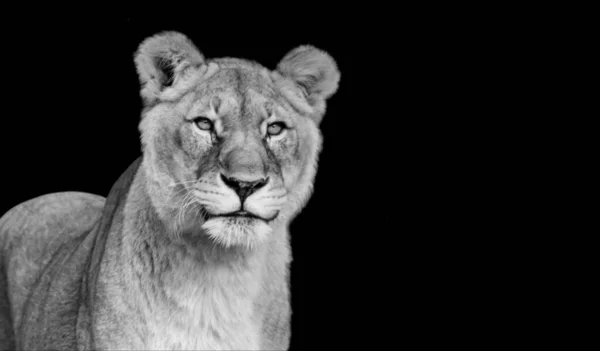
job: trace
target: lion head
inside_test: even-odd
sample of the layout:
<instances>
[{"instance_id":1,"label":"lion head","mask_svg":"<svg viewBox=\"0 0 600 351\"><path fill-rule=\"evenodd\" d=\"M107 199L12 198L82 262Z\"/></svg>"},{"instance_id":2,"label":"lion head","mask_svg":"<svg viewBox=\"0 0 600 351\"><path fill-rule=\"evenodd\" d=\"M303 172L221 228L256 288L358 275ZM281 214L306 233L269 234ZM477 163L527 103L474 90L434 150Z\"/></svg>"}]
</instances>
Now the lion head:
<instances>
[{"instance_id":1,"label":"lion head","mask_svg":"<svg viewBox=\"0 0 600 351\"><path fill-rule=\"evenodd\" d=\"M325 102L337 89L340 76L335 62L327 53L310 46L300 46L285 56L273 72L254 62L240 59L226 58L207 60L187 37L179 33L167 32L146 39L140 46L135 58L144 104L140 128L147 192L159 216L173 233L203 233L224 247L240 246L251 248L265 241L273 230L290 221L305 203L311 192L321 145L321 137L318 126L325 112Z\"/></svg>"}]
</instances>

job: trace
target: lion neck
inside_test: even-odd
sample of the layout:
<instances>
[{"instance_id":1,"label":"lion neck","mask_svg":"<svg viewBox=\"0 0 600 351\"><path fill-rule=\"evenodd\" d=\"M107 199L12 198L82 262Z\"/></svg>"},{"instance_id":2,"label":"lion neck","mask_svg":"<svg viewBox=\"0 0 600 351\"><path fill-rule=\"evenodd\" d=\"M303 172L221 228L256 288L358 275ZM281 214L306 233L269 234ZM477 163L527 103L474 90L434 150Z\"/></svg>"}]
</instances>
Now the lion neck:
<instances>
[{"instance_id":1,"label":"lion neck","mask_svg":"<svg viewBox=\"0 0 600 351\"><path fill-rule=\"evenodd\" d=\"M178 340L188 340L187 345L200 345L191 340L220 340L229 335L239 335L245 346L256 333L257 326L253 324L254 312L254 303L258 298L265 269L268 243L250 252L240 248L227 249L213 244L202 232L184 233L179 240L168 232L168 226L160 219L156 209L153 205L146 187L145 171L141 166L131 186L124 211L123 228L119 239L120 254L116 256L120 262L114 266L116 270L121 270L119 286L123 287L118 298L127 306L131 306L130 313L137 313L145 326L138 333L148 336L139 342L145 346L164 347L177 344Z\"/></svg>"}]
</instances>

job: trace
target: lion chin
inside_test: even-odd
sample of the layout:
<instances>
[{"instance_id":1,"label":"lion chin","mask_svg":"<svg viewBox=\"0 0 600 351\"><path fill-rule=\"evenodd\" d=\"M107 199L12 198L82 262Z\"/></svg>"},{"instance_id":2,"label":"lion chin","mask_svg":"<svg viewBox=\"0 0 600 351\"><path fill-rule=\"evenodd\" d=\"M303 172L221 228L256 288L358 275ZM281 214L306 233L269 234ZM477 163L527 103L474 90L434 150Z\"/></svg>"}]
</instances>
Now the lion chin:
<instances>
[{"instance_id":1,"label":"lion chin","mask_svg":"<svg viewBox=\"0 0 600 351\"><path fill-rule=\"evenodd\" d=\"M272 230L271 226L263 220L254 218L238 217L214 217L205 221L202 227L207 235L217 243L227 248L236 246L245 248L250 250L254 249L265 242Z\"/></svg>"}]
</instances>

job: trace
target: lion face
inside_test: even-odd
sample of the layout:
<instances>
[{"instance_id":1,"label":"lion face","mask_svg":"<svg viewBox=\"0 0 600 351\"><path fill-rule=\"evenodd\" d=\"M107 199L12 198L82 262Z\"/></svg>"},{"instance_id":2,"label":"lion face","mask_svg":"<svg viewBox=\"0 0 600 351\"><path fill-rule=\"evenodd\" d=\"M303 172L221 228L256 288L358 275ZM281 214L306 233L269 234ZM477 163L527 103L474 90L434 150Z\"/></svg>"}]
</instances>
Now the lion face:
<instances>
[{"instance_id":1,"label":"lion face","mask_svg":"<svg viewBox=\"0 0 600 351\"><path fill-rule=\"evenodd\" d=\"M339 74L333 61L326 53L310 47L301 47L288 54L274 72L251 62L235 59L218 59L207 62L188 39L178 33L164 33L148 39L141 45L136 60L146 106L140 126L148 193L157 212L176 236L183 233L206 234L215 242L226 247L237 246L252 248L266 241L273 229L289 221L301 208L311 192L321 140L317 126L326 110L324 102L337 88Z\"/></svg>"}]
</instances>

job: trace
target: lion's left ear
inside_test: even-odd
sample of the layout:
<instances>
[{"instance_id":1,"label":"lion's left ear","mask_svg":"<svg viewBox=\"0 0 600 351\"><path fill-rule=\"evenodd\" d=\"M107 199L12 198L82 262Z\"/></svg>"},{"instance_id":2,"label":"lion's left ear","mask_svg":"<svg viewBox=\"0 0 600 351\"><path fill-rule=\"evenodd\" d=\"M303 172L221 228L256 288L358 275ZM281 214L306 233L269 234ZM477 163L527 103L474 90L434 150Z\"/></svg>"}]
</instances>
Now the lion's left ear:
<instances>
[{"instance_id":1,"label":"lion's left ear","mask_svg":"<svg viewBox=\"0 0 600 351\"><path fill-rule=\"evenodd\" d=\"M278 65L277 70L283 76L291 80L300 88L309 104L314 108L318 110L324 109L324 104L325 100L335 93L338 87L340 76L336 63L327 53L311 46L301 46L289 52Z\"/></svg>"},{"instance_id":2,"label":"lion's left ear","mask_svg":"<svg viewBox=\"0 0 600 351\"><path fill-rule=\"evenodd\" d=\"M141 94L148 104L157 99L162 91L177 84L179 79L183 78L188 67L197 67L203 64L204 57L191 41L187 37L180 33L174 32L164 32L148 38L142 42L135 56L135 62L142 88Z\"/></svg>"}]
</instances>

